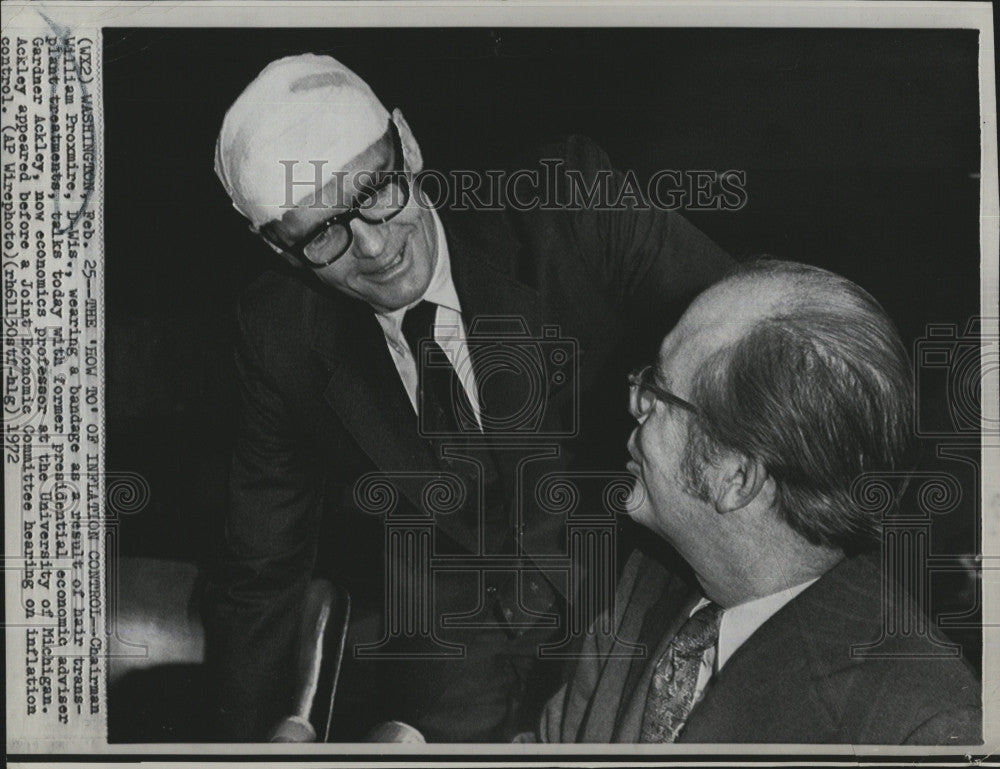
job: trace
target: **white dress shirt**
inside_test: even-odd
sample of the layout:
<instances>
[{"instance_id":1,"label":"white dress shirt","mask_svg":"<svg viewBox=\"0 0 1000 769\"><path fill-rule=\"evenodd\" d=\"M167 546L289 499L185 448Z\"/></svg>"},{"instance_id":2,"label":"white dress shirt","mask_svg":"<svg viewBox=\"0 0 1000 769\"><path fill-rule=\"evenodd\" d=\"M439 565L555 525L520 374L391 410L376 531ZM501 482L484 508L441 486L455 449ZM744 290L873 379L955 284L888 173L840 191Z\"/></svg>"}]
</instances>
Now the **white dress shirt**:
<instances>
[{"instance_id":1,"label":"white dress shirt","mask_svg":"<svg viewBox=\"0 0 1000 769\"><path fill-rule=\"evenodd\" d=\"M718 641L716 645L708 649L703 656L695 691L695 704L700 700L711 677L720 671L740 646L751 637L754 632L785 605L816 581L816 578L776 593L746 602L725 610L721 617ZM690 616L709 603L708 599L702 598L691 611Z\"/></svg>"},{"instance_id":2,"label":"white dress shirt","mask_svg":"<svg viewBox=\"0 0 1000 769\"><path fill-rule=\"evenodd\" d=\"M482 425L477 386L470 356L460 302L451 276L450 257L443 228L436 211L431 208L431 213L435 226L437 245L437 256L434 272L425 294L409 306L389 313L376 313L376 317L384 333L389 351L415 412L418 408L418 379L417 364L401 329L404 314L410 309L425 300L437 305L434 324L434 338L443 351L456 372L481 429Z\"/></svg>"}]
</instances>

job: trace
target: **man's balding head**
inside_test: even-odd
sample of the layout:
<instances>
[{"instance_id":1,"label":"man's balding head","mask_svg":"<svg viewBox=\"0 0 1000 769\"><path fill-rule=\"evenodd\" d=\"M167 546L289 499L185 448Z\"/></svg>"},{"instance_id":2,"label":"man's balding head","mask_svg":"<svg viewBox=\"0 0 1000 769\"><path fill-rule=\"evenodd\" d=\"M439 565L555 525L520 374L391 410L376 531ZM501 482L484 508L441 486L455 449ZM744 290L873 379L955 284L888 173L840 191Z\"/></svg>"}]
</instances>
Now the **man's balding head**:
<instances>
[{"instance_id":1,"label":"man's balding head","mask_svg":"<svg viewBox=\"0 0 1000 769\"><path fill-rule=\"evenodd\" d=\"M638 424L629 439L629 469L637 479L629 504L630 516L668 540L693 568L707 596L727 607L795 585L822 574L847 553L873 544L879 528L878 515L856 501L852 486L865 472L902 470L907 464L913 396L905 351L891 322L872 296L848 280L816 267L777 261L762 261L743 266L699 296L663 341L651 375L634 378L631 407Z\"/></svg>"},{"instance_id":2,"label":"man's balding head","mask_svg":"<svg viewBox=\"0 0 1000 769\"><path fill-rule=\"evenodd\" d=\"M707 353L692 376L690 397L701 408L701 418L691 421L685 463L686 473L693 489L704 493L702 469L723 451L735 451L759 460L776 483L776 507L788 525L814 544L851 549L874 536L879 523L852 499L852 483L866 471L902 469L908 462L912 436L912 378L906 354L894 325L877 302L855 283L818 267L764 259L742 267L698 298L680 324L706 344Z\"/></svg>"}]
</instances>

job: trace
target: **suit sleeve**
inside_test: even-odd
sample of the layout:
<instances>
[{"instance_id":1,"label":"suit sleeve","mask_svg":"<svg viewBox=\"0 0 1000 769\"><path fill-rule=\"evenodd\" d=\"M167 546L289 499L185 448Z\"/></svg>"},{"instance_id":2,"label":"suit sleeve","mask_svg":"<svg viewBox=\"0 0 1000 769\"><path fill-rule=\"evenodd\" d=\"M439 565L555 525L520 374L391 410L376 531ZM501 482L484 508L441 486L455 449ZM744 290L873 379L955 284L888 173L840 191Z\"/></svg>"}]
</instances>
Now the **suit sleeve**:
<instances>
[{"instance_id":1,"label":"suit sleeve","mask_svg":"<svg viewBox=\"0 0 1000 769\"><path fill-rule=\"evenodd\" d=\"M546 203L536 207L510 202L511 221L526 254L533 255L533 278L541 293L557 305L563 332L587 344L597 338L602 345L616 346L612 340L626 341L629 349L641 350L660 342L694 297L728 273L735 264L730 256L678 213L643 201L636 195L642 191L633 177L614 170L605 152L585 137L571 136L563 143L543 149L547 170L556 168L552 195L547 180L539 195ZM563 523L550 515L533 522L527 552L553 552L566 531ZM518 613L518 602L509 583L500 598L509 622L529 619ZM532 610L544 613L555 599L556 588L540 590ZM606 336L603 323L608 317L619 326L614 336ZM609 315L602 314L600 304L606 304Z\"/></svg>"},{"instance_id":2,"label":"suit sleeve","mask_svg":"<svg viewBox=\"0 0 1000 769\"><path fill-rule=\"evenodd\" d=\"M661 338L695 296L725 275L734 265L732 258L679 213L656 204L635 180L636 176L613 170L606 154L590 140L574 136L566 140L563 194L573 201L570 228L576 252L605 291L609 304L618 308L626 321L644 327L651 323ZM599 195L588 202L588 189L596 189Z\"/></svg>"},{"instance_id":3,"label":"suit sleeve","mask_svg":"<svg viewBox=\"0 0 1000 769\"><path fill-rule=\"evenodd\" d=\"M321 478L311 465L281 396L262 365L241 317L240 336L235 357L240 401L240 420L231 471L229 501L217 564L207 583L205 610L207 659L212 680L220 737L229 740L263 740L277 719L289 712L292 682L289 677L306 588L315 560Z\"/></svg>"}]
</instances>

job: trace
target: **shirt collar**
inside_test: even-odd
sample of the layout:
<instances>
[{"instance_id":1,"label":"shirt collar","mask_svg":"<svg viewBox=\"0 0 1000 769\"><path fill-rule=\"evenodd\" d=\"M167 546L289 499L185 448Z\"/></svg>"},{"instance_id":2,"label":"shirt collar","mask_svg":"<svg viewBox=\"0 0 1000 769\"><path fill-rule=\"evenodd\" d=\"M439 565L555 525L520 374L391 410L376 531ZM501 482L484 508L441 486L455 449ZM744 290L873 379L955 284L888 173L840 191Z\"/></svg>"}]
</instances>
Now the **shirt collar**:
<instances>
[{"instance_id":1,"label":"shirt collar","mask_svg":"<svg viewBox=\"0 0 1000 769\"><path fill-rule=\"evenodd\" d=\"M719 638L716 649L715 670L720 670L739 647L751 637L755 631L784 606L819 579L815 578L790 588L728 608L722 614L719 631ZM702 598L691 611L692 615L701 608L709 603L708 599Z\"/></svg>"}]
</instances>

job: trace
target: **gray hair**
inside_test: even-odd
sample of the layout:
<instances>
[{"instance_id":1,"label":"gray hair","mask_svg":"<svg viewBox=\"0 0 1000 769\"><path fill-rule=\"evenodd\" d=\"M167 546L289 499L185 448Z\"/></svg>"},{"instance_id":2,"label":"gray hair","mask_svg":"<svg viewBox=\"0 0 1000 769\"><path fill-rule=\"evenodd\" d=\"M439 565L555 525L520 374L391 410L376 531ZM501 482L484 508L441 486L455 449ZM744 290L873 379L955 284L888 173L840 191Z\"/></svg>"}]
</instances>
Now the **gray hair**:
<instances>
[{"instance_id":1,"label":"gray hair","mask_svg":"<svg viewBox=\"0 0 1000 769\"><path fill-rule=\"evenodd\" d=\"M875 299L853 282L818 267L763 258L740 266L722 282L771 283L784 289L781 300L733 344L713 354L695 378L691 396L703 414L689 422L689 439L683 466L692 493L706 495L703 468L725 450L735 450L762 463L776 483L778 512L792 528L812 543L853 551L870 543L879 531L879 522L852 502L850 488L860 474L874 470L897 470L907 466L912 443L913 384L907 356L895 326Z\"/></svg>"}]
</instances>

